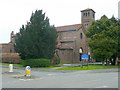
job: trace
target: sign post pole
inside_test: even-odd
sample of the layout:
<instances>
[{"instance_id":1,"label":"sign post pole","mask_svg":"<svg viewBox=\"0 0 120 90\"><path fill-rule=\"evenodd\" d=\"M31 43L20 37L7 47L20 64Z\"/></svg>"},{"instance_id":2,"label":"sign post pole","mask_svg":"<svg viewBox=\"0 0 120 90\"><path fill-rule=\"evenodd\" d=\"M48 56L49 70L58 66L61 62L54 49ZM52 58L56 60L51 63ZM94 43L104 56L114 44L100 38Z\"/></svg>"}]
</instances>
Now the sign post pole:
<instances>
[{"instance_id":1,"label":"sign post pole","mask_svg":"<svg viewBox=\"0 0 120 90\"><path fill-rule=\"evenodd\" d=\"M84 59L84 64L85 62L88 66L89 55L85 54L84 53L81 57L83 62Z\"/></svg>"}]
</instances>

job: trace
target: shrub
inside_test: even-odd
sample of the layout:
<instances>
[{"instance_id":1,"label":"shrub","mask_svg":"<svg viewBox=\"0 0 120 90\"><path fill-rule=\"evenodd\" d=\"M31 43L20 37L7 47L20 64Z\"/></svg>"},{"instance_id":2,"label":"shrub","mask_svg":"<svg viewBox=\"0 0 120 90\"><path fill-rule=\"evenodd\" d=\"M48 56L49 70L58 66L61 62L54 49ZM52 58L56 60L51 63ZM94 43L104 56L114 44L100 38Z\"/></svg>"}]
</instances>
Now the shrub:
<instances>
[{"instance_id":1,"label":"shrub","mask_svg":"<svg viewBox=\"0 0 120 90\"><path fill-rule=\"evenodd\" d=\"M51 65L50 60L51 59L27 59L29 60L24 60L21 62L23 65L24 66L37 67L47 67Z\"/></svg>"}]
</instances>

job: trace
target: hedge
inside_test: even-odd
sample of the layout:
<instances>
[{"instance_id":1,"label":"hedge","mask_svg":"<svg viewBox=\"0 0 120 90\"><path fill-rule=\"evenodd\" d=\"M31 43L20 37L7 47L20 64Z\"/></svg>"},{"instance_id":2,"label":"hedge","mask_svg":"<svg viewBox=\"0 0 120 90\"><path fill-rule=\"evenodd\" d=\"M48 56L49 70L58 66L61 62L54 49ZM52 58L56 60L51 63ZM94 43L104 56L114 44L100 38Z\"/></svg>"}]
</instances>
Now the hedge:
<instances>
[{"instance_id":1,"label":"hedge","mask_svg":"<svg viewBox=\"0 0 120 90\"><path fill-rule=\"evenodd\" d=\"M51 65L50 59L30 59L26 60L23 60L22 62L23 66L37 67L47 67Z\"/></svg>"}]
</instances>

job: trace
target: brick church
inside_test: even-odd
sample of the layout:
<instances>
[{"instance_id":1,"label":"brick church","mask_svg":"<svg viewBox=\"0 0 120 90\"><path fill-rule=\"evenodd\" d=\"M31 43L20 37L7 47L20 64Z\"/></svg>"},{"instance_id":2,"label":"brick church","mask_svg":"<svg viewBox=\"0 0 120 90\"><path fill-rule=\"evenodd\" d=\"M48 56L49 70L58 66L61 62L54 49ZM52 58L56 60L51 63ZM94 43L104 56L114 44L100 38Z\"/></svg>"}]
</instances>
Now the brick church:
<instances>
[{"instance_id":1,"label":"brick church","mask_svg":"<svg viewBox=\"0 0 120 90\"><path fill-rule=\"evenodd\" d=\"M90 54L90 50L87 44L87 43L89 39L90 38L86 38L85 34L88 26L92 23L91 22L95 20L95 11L92 9L88 9L90 8L83 10L81 12L81 24L77 24L64 26L56 27L57 32L58 36L57 41L58 41L58 45L56 47L56 52L59 56L60 58L60 62L63 63L80 63L80 55L85 54L91 55ZM2 45L2 53L15 53L14 48L15 35L13 31L12 30L11 37L11 41L9 43L3 44Z\"/></svg>"},{"instance_id":2,"label":"brick church","mask_svg":"<svg viewBox=\"0 0 120 90\"><path fill-rule=\"evenodd\" d=\"M89 39L90 38L86 38L85 34L88 26L92 23L91 22L95 20L95 11L91 9L87 8L89 9L82 10L81 13L81 24L77 24L65 26L56 27L56 28L58 35L58 40L57 38L58 43L57 48L57 52L60 58L60 61L64 63L80 63L80 55L85 54L91 55L90 54L90 50L87 44L87 43Z\"/></svg>"}]
</instances>

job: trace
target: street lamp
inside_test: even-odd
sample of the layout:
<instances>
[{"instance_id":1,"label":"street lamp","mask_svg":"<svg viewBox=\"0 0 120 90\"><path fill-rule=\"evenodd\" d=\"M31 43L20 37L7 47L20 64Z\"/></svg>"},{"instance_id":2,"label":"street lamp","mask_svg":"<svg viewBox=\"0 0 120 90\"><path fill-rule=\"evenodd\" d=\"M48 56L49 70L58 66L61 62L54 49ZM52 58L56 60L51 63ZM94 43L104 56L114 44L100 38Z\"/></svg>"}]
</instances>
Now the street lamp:
<instances>
[{"instance_id":1,"label":"street lamp","mask_svg":"<svg viewBox=\"0 0 120 90\"><path fill-rule=\"evenodd\" d=\"M81 47L79 50L80 58L80 62L81 60L81 56L83 52L82 48Z\"/></svg>"},{"instance_id":2,"label":"street lamp","mask_svg":"<svg viewBox=\"0 0 120 90\"><path fill-rule=\"evenodd\" d=\"M90 52L88 52L88 55L90 55Z\"/></svg>"},{"instance_id":3,"label":"street lamp","mask_svg":"<svg viewBox=\"0 0 120 90\"><path fill-rule=\"evenodd\" d=\"M79 52L81 55L83 51L82 52L82 48L81 49L80 47Z\"/></svg>"},{"instance_id":4,"label":"street lamp","mask_svg":"<svg viewBox=\"0 0 120 90\"><path fill-rule=\"evenodd\" d=\"M89 59L90 61L90 52L88 50Z\"/></svg>"}]
</instances>

